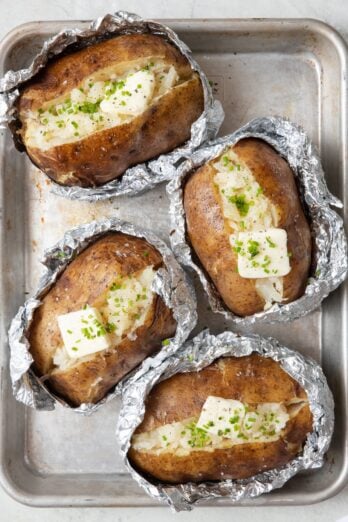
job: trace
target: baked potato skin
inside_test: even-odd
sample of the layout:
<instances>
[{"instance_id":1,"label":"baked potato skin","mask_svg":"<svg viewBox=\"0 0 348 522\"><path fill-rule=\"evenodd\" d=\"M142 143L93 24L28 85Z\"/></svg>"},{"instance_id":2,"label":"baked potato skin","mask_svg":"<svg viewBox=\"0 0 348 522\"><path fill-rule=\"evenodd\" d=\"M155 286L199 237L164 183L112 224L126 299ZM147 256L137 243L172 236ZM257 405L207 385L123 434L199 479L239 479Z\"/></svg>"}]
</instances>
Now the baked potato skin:
<instances>
[{"instance_id":1,"label":"baked potato skin","mask_svg":"<svg viewBox=\"0 0 348 522\"><path fill-rule=\"evenodd\" d=\"M187 235L192 246L206 272L212 281L225 304L235 315L246 316L263 311L265 302L256 292L254 280L243 278L237 273L237 256L229 244L230 226L224 217L218 189L214 184L213 179L217 171L211 164L207 163L192 174L184 188L184 206L186 215ZM303 294L307 281L311 264L311 233L300 200L293 173L285 160L270 146L260 139L248 138L240 141L232 148L242 162L247 165L262 188L264 195L270 199L277 209L279 218L278 227L287 231L288 249L292 255L290 259L291 270L289 274L283 277L284 302L294 301ZM205 229L205 234L200 233Z\"/></svg>"},{"instance_id":2,"label":"baked potato skin","mask_svg":"<svg viewBox=\"0 0 348 522\"><path fill-rule=\"evenodd\" d=\"M134 341L125 337L117 347L106 352L97 352L90 360L65 370L53 369L53 356L58 347L63 346L56 316L81 309L87 303L91 306L97 306L102 302L106 292L119 275L126 276L134 274L151 265L157 270L162 264L162 258L155 248L142 239L120 233L109 233L87 248L70 263L42 300L42 305L35 311L28 335L30 350L34 360L34 372L41 377L49 374L47 382L52 391L60 395L73 407L85 402L95 403L99 401L119 380L135 367L145 358L160 349L162 340L173 335L176 329L176 323L171 313L159 296L155 296L144 324L135 331L137 337ZM101 381L96 383L97 377L102 377Z\"/></svg>"},{"instance_id":3,"label":"baked potato skin","mask_svg":"<svg viewBox=\"0 0 348 522\"><path fill-rule=\"evenodd\" d=\"M147 398L144 419L135 432L137 434L149 431L159 426L192 417L198 417L206 399L210 395L233 399L250 404L257 404L263 402L287 402L293 399L307 399L305 392L296 381L283 371L275 361L254 354L240 358L221 358L199 372L177 374L155 386ZM210 452L197 450L185 456L178 457L169 452L158 455L134 450L131 445L128 455L131 463L142 473L167 483L199 482L207 480L238 479L250 477L259 472L278 467L287 463L300 451L308 433L312 431L312 416L308 405L304 405L297 415L288 422L282 436L278 441L267 443L247 443L227 449L221 449Z\"/></svg>"},{"instance_id":4,"label":"baked potato skin","mask_svg":"<svg viewBox=\"0 0 348 522\"><path fill-rule=\"evenodd\" d=\"M179 84L160 98L142 114L125 124L94 133L78 141L53 147L45 151L28 146L26 150L32 161L51 178L58 183L69 186L76 185L84 187L99 186L123 174L127 168L172 150L190 137L192 123L200 116L204 107L204 95L199 75L193 72L186 58L172 45L159 36L143 34L121 36L96 44L58 59L48 65L38 79L23 89L17 106L22 127L18 132L23 138L25 134L28 111L37 110L46 102L67 94L87 77L101 69L112 66L117 67L122 72L128 64L146 58L150 59L159 58L164 62L175 66L180 78L184 83Z\"/></svg>"}]
</instances>

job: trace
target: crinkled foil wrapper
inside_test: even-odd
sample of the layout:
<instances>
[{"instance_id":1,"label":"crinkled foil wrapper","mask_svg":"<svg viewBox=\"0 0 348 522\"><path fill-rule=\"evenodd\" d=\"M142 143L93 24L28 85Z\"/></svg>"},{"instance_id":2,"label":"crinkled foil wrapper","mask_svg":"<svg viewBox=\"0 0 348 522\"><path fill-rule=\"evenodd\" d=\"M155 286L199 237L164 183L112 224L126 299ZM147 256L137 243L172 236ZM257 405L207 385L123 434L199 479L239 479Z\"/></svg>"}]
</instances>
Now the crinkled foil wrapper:
<instances>
[{"instance_id":1,"label":"crinkled foil wrapper","mask_svg":"<svg viewBox=\"0 0 348 522\"><path fill-rule=\"evenodd\" d=\"M343 226L343 220L330 206L342 208L342 203L329 192L318 153L305 132L300 126L280 117L264 117L253 120L235 132L203 146L178 167L178 175L166 186L170 201L170 215L173 230L170 237L172 249L180 262L196 272L207 294L212 311L222 314L235 325L242 328L255 324L291 321L316 309L327 296L344 281L347 275L348 264L347 251L347 241ZM185 213L183 203L183 187L187 176L194 170L218 156L229 146L233 145L240 140L249 137L260 138L271 145L290 165L296 177L300 195L308 212L314 246L314 257L315 273L309 278L304 295L295 301L288 304L275 304L266 311L242 318L227 310L213 284L208 280L203 269L195 263L186 236Z\"/></svg>"},{"instance_id":2,"label":"crinkled foil wrapper","mask_svg":"<svg viewBox=\"0 0 348 522\"><path fill-rule=\"evenodd\" d=\"M172 178L175 174L174 165L186 155L191 153L205 141L214 138L224 118L224 114L221 103L213 98L212 90L204 73L192 56L190 49L178 37L170 28L151 20L145 20L135 14L124 11L119 11L113 15L108 14L92 22L89 28L85 30L75 29L62 31L45 42L40 52L28 68L17 71L10 70L0 81L0 128L16 120L15 102L19 95L19 87L34 76L45 66L49 59L62 53L68 46L73 45L73 49L96 43L112 36L139 33L148 33L161 36L176 46L188 60L193 70L199 73L204 92L205 108L200 117L191 125L191 138L181 147L148 162L129 168L122 177L95 188L69 187L62 186L52 181L54 193L72 199L95 201L106 199L114 196L138 194L152 188L159 183Z\"/></svg>"},{"instance_id":3,"label":"crinkled foil wrapper","mask_svg":"<svg viewBox=\"0 0 348 522\"><path fill-rule=\"evenodd\" d=\"M131 376L140 377L155 364L156 366L167 357L176 352L189 335L197 322L196 301L193 286L165 243L151 232L137 227L130 223L113 218L82 225L66 232L62 240L45 252L42 262L46 270L40 281L35 295L26 301L12 321L9 332L10 356L10 372L14 395L18 401L39 410L52 410L59 403L76 411L87 414L91 413L120 393L123 384ZM157 271L152 287L153 291L160 295L167 306L172 309L177 325L176 333L167 346L163 346L156 357L148 357L139 367L129 374L103 399L96 404L83 404L77 408L71 408L65 401L51 393L46 387L43 379L38 378L31 369L33 359L29 351L29 342L27 338L27 333L33 318L34 311L41 305L40 299L50 289L67 265L84 249L106 233L115 231L137 237L143 238L155 247L162 255L164 266Z\"/></svg>"},{"instance_id":4,"label":"crinkled foil wrapper","mask_svg":"<svg viewBox=\"0 0 348 522\"><path fill-rule=\"evenodd\" d=\"M119 417L117 429L117 436L120 442L121 455L134 480L153 498L170 506L174 511L191 510L196 503L227 497L236 502L255 497L281 487L292 477L302 470L320 468L323 464L324 456L330 444L334 426L334 404L332 395L322 370L317 363L279 344L277 340L270 338L263 338L255 335L248 337L242 337L227 331L215 337L205 330L192 340L187 342L175 355L169 358L138 380L134 379L128 382L124 389L122 406ZM249 355L254 352L277 361L284 370L300 384L307 394L311 411L313 415L313 431L308 435L302 453L285 466L258 474L248 479L238 480L226 480L219 482L189 483L178 485L151 483L134 470L127 458L127 454L133 433L144 417L146 397L155 384L176 374L201 370L218 358L231 356L238 357Z\"/></svg>"}]
</instances>

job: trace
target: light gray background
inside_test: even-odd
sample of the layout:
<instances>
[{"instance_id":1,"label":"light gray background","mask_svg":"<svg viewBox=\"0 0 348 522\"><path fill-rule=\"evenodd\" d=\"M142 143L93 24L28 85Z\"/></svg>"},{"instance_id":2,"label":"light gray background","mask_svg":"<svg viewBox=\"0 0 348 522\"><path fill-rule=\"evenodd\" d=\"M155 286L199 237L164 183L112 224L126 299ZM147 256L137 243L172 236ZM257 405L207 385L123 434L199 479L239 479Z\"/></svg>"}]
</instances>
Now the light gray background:
<instances>
[{"instance_id":1,"label":"light gray background","mask_svg":"<svg viewBox=\"0 0 348 522\"><path fill-rule=\"evenodd\" d=\"M194 18L295 17L307 17L321 19L336 28L348 40L348 0L168 0L0 0L0 39L15 26L28 21L42 20L93 19L107 12L113 12L120 9L136 12L144 17L155 18ZM0 522L34 522L44 520L48 522L100 522L133 522L144 521L159 522L171 520L174 516L181 521L200 522L209 522L213 519L223 522L229 520L236 522L252 519L256 522L334 522L348 522L348 487L335 497L318 505L302 507L264 508L199 508L191 513L172 514L167 508L130 509L122 508L81 508L59 509L30 508L17 503L0 490Z\"/></svg>"}]
</instances>

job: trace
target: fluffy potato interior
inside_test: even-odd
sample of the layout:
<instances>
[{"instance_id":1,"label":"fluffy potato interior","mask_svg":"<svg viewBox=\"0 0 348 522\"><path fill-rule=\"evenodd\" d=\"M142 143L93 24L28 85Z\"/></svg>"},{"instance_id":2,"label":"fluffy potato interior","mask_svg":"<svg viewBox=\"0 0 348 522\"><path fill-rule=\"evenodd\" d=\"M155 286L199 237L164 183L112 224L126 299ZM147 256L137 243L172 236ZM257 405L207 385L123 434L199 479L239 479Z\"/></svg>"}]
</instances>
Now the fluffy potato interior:
<instances>
[{"instance_id":1,"label":"fluffy potato interior","mask_svg":"<svg viewBox=\"0 0 348 522\"><path fill-rule=\"evenodd\" d=\"M264 443L277 441L281 438L288 422L296 417L299 412L308 402L300 399L295 399L286 403L268 403L236 405L235 410L226 418L214 416L214 412L209 416L205 415L203 426L198 417L192 417L181 421L160 426L150 431L135 434L132 438L132 448L137 451L158 455L169 452L179 457L188 455L192 452L203 451L211 452L217 449L227 449L237 445L249 443ZM230 401L236 403L239 401Z\"/></svg>"},{"instance_id":2,"label":"fluffy potato interior","mask_svg":"<svg viewBox=\"0 0 348 522\"><path fill-rule=\"evenodd\" d=\"M263 192L263 188L256 180L248 167L232 149L228 149L212 165L217 171L214 177L214 182L218 189L219 197L224 216L230 228L230 238L231 247L237 254L243 246L238 239L239 232L251 232L262 231L278 227L279 217L277 208ZM272 304L283 300L283 278L275 275L255 279L255 287L257 294L265 301L264 310L270 308ZM252 247L256 245L255 241L248 247L247 255L254 256L257 252L256 247L252 251ZM265 264L265 270L267 270L267 257L261 261Z\"/></svg>"},{"instance_id":3,"label":"fluffy potato interior","mask_svg":"<svg viewBox=\"0 0 348 522\"><path fill-rule=\"evenodd\" d=\"M166 63L161 57L151 56L129 62L116 64L112 66L101 69L85 78L80 84L64 95L46 102L37 108L28 110L25 116L26 125L23 138L27 146L44 150L57 146L78 141L96 132L111 128L127 123L144 112L162 96L172 89L186 81L173 65Z\"/></svg>"},{"instance_id":4,"label":"fluffy potato interior","mask_svg":"<svg viewBox=\"0 0 348 522\"><path fill-rule=\"evenodd\" d=\"M152 265L143 270L130 276L117 278L105 294L99 297L93 307L98 310L105 326L100 332L108 338L109 346L113 349L117 347L122 341L126 334L131 340L135 331L145 323L154 298L154 294L151 289L151 285L155 275ZM54 366L51 373L67 369L94 358L94 353L81 357L71 357L63 344L57 348L53 358L53 362ZM85 335L89 336L88 325L81 325L80 339L77 339L76 347Z\"/></svg>"}]
</instances>

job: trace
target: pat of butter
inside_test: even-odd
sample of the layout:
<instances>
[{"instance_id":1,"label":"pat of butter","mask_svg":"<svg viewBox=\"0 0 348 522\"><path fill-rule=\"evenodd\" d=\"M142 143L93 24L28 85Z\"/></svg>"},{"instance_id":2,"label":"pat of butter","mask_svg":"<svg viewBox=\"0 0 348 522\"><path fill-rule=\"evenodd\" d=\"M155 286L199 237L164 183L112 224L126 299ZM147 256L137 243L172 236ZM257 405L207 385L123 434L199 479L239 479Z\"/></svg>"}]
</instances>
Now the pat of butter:
<instances>
[{"instance_id":1,"label":"pat of butter","mask_svg":"<svg viewBox=\"0 0 348 522\"><path fill-rule=\"evenodd\" d=\"M244 232L240 232L237 236L231 236L231 243L233 248L238 254L238 271L240 276L246 278L260 278L279 277L284 276L290 272L291 268L287 248L287 234L285 230L276 228L271 228L266 231Z\"/></svg>"},{"instance_id":2,"label":"pat of butter","mask_svg":"<svg viewBox=\"0 0 348 522\"><path fill-rule=\"evenodd\" d=\"M92 307L58 316L57 318L64 345L70 358L78 358L104 350L110 347L110 340L101 316L96 308Z\"/></svg>"},{"instance_id":3,"label":"pat of butter","mask_svg":"<svg viewBox=\"0 0 348 522\"><path fill-rule=\"evenodd\" d=\"M242 424L245 416L245 406L239 401L231 399L226 399L212 396L208 396L203 406L197 425L198 428L201 428L214 435L224 436L226 438L237 439L240 433Z\"/></svg>"}]
</instances>

